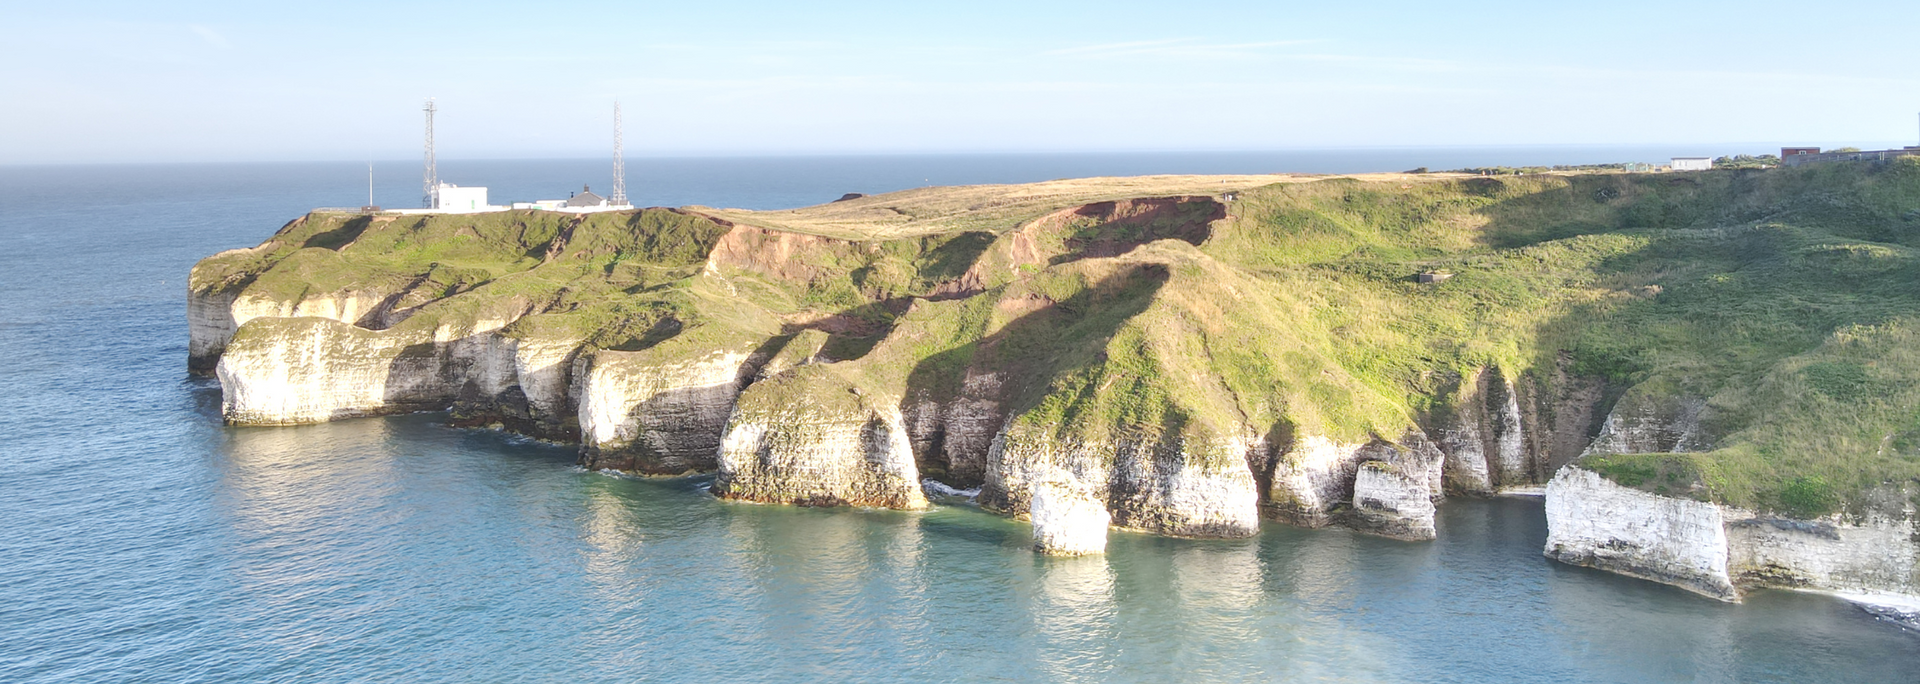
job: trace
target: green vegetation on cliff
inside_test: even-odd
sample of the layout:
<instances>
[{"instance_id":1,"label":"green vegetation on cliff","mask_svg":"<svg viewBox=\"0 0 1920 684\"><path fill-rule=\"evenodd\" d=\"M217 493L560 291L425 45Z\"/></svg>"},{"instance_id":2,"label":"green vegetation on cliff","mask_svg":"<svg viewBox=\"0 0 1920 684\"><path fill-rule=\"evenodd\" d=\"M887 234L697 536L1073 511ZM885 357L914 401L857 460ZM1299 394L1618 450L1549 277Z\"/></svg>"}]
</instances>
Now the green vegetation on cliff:
<instances>
[{"instance_id":1,"label":"green vegetation on cliff","mask_svg":"<svg viewBox=\"0 0 1920 684\"><path fill-rule=\"evenodd\" d=\"M195 270L193 288L286 302L353 290L390 298L378 326L423 329L484 317L518 318L505 332L615 349L705 350L752 341L770 358L804 331L808 354L781 354L783 367L817 355L835 368L783 375L783 392L860 392L906 407L966 398L996 402L1014 427L1062 444L1121 441L1176 445L1211 459L1263 440L1281 447L1297 437L1398 441L1424 416L1448 409L1450 383L1493 367L1531 396L1548 397L1575 380L1603 387L1630 453L1589 455L1586 465L1624 484L1658 492L1811 516L1852 505L1868 490L1920 479L1920 159L1676 174L1397 175L1326 179L1270 177L1122 179L917 190L789 211L655 210L578 217L541 212L422 217L314 215L290 224L264 246L211 257ZM1414 278L1429 271L1452 276L1431 284Z\"/></svg>"}]
</instances>

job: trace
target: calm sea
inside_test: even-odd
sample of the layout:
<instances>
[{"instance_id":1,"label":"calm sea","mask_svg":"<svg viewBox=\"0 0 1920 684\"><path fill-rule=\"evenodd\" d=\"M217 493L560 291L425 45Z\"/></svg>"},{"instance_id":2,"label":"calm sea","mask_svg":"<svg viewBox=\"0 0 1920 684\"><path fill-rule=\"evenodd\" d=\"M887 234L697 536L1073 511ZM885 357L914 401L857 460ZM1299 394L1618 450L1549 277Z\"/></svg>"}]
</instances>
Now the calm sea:
<instances>
[{"instance_id":1,"label":"calm sea","mask_svg":"<svg viewBox=\"0 0 1920 684\"><path fill-rule=\"evenodd\" d=\"M1440 541L1418 545L1274 524L1250 541L1179 540L1117 533L1105 558L1058 560L1030 554L1025 526L955 504L919 513L721 504L704 493L705 479L630 480L577 470L571 450L486 431L448 429L432 414L292 428L223 428L215 384L185 375L184 277L194 260L219 250L255 244L309 207L364 204L364 164L0 167L0 678L3 682L1083 681L1620 682L1913 682L1920 678L1920 639L1830 597L1762 591L1740 606L1543 560L1544 514L1538 502L1453 500L1442 506ZM1228 154L632 160L629 192L638 204L781 208L916 186L1167 172L1332 172L1660 159L1661 150L1507 149ZM446 181L491 187L496 201L558 197L584 183L606 191L606 163L580 161L442 162ZM415 165L377 164L375 202L412 207L420 192Z\"/></svg>"}]
</instances>

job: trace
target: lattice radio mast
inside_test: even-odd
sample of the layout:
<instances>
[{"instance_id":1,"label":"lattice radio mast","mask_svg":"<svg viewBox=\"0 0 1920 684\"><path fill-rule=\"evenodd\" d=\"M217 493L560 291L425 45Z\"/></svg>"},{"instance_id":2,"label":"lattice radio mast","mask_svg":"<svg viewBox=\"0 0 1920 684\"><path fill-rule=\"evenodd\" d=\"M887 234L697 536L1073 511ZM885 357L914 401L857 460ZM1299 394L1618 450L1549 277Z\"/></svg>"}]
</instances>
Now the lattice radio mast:
<instances>
[{"instance_id":1,"label":"lattice radio mast","mask_svg":"<svg viewBox=\"0 0 1920 684\"><path fill-rule=\"evenodd\" d=\"M628 204L624 174L624 164L622 147L623 143L623 117L620 103L616 99L614 115L613 181L613 191L608 203L615 206Z\"/></svg>"},{"instance_id":2,"label":"lattice radio mast","mask_svg":"<svg viewBox=\"0 0 1920 684\"><path fill-rule=\"evenodd\" d=\"M434 118L436 107L433 99L429 98L424 106L425 118L425 138L424 157L425 165L423 179L423 199L424 207L430 209L437 207L438 185L434 146Z\"/></svg>"}]
</instances>

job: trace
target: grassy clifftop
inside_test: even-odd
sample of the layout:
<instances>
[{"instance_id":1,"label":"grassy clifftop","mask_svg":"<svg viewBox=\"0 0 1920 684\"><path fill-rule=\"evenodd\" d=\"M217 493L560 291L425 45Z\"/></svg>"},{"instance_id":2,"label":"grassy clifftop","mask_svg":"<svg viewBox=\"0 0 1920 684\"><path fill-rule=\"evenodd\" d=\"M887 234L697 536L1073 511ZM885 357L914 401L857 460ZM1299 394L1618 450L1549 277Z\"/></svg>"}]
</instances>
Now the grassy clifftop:
<instances>
[{"instance_id":1,"label":"grassy clifftop","mask_svg":"<svg viewBox=\"0 0 1920 684\"><path fill-rule=\"evenodd\" d=\"M1496 178L1388 175L1327 179L1259 176L1091 179L1030 185L922 189L787 211L651 210L577 217L537 212L425 217L313 215L288 225L261 247L211 257L194 270L193 288L286 302L357 289L390 298L382 325L424 326L494 310L509 298L530 312L505 332L628 350L705 340L763 339L770 351L804 331L837 366L831 378L900 404L961 398L981 373L1001 373L994 395L1016 423L1068 442L1119 439L1223 444L1315 434L1347 440L1397 439L1422 415L1446 409L1448 384L1486 367L1544 393L1569 377L1603 381L1630 454L1591 455L1588 466L1651 491L1811 515L1846 507L1874 488L1920 478L1920 162L1670 174L1538 175ZM1415 282L1427 270L1454 274L1442 283Z\"/></svg>"}]
</instances>

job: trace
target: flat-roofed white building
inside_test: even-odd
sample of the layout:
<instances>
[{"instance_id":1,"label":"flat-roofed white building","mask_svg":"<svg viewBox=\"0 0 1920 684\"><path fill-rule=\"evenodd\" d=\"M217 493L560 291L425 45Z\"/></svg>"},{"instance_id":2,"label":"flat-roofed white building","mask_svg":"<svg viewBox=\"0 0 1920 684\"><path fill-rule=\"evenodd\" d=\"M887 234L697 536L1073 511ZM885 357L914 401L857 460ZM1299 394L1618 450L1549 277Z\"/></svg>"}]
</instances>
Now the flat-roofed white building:
<instances>
[{"instance_id":1,"label":"flat-roofed white building","mask_svg":"<svg viewBox=\"0 0 1920 684\"><path fill-rule=\"evenodd\" d=\"M390 210L395 213L406 214L435 214L446 213L451 214L478 213L507 210L507 207L490 205L488 201L488 188L479 186L465 187L447 183L440 183L436 188L434 207L421 209L406 208Z\"/></svg>"},{"instance_id":2,"label":"flat-roofed white building","mask_svg":"<svg viewBox=\"0 0 1920 684\"><path fill-rule=\"evenodd\" d=\"M1675 157L1671 159L1670 169L1674 171L1689 171L1710 170L1714 167L1712 157Z\"/></svg>"},{"instance_id":3,"label":"flat-roofed white building","mask_svg":"<svg viewBox=\"0 0 1920 684\"><path fill-rule=\"evenodd\" d=\"M448 183L438 185L436 209L445 212L485 211L493 208L488 205L488 192L486 187L463 187Z\"/></svg>"}]
</instances>

